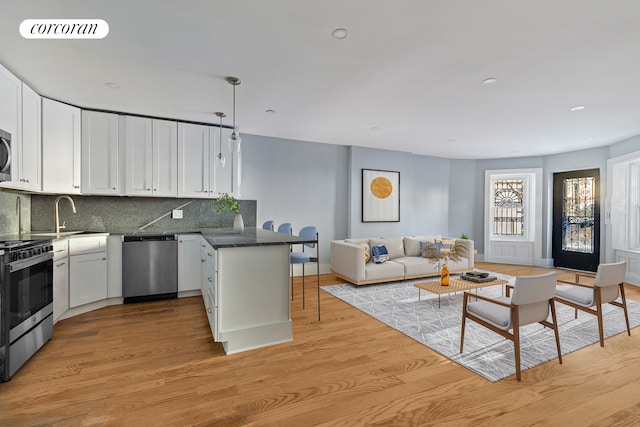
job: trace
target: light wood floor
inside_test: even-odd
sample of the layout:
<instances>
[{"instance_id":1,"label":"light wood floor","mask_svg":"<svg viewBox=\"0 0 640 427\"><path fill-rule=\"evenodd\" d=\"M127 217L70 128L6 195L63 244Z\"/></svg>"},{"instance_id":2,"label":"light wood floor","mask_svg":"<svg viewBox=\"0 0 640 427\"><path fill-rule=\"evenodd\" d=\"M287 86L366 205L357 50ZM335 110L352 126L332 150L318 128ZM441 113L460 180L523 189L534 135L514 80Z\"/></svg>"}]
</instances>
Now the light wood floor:
<instances>
[{"instance_id":1,"label":"light wood floor","mask_svg":"<svg viewBox=\"0 0 640 427\"><path fill-rule=\"evenodd\" d=\"M410 426L425 425L452 426L587 426L638 425L640 421L640 329L632 330L631 338L624 333L606 340L604 349L597 344L564 356L563 366L554 360L523 372L521 383L513 377L494 383L488 381L322 291L322 322L317 322L315 307L316 293L313 280L307 280L307 309L302 311L299 291L292 306L294 342L228 356L211 339L201 297L109 307L57 323L53 339L34 356L8 383L0 384L0 426L46 425L181 426L231 426L256 425L300 426L319 425L333 426L376 425ZM536 274L547 269L480 263L478 268L514 275ZM629 298L640 300L640 288L626 286ZM323 275L322 285L337 283L334 275ZM559 278L572 279L572 274L560 270Z\"/></svg>"}]
</instances>

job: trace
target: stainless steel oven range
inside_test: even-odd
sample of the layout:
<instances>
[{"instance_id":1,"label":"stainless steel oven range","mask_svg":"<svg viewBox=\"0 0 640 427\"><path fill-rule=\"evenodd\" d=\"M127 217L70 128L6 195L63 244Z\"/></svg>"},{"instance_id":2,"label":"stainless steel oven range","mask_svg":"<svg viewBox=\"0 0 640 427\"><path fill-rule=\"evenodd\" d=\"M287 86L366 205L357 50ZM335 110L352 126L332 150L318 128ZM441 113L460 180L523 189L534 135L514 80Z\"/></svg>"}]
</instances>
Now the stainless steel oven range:
<instances>
[{"instance_id":1,"label":"stainless steel oven range","mask_svg":"<svg viewBox=\"0 0 640 427\"><path fill-rule=\"evenodd\" d=\"M53 259L52 244L50 240L12 240L0 241L0 382L8 381L15 372L52 337L53 329Z\"/></svg>"}]
</instances>

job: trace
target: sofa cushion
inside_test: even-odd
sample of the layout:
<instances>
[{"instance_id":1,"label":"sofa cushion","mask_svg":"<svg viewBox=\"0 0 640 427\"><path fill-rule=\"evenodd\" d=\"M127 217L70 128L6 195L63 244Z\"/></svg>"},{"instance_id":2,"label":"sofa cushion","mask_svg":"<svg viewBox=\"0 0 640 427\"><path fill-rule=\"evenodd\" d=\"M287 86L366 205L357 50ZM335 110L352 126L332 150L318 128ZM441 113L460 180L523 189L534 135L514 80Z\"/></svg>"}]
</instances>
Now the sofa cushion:
<instances>
[{"instance_id":1,"label":"sofa cushion","mask_svg":"<svg viewBox=\"0 0 640 427\"><path fill-rule=\"evenodd\" d=\"M362 242L364 243L359 243L358 245L364 248L364 257L365 263L369 262L369 261L371 257L370 252L370 248L368 243L366 243Z\"/></svg>"},{"instance_id":2,"label":"sofa cushion","mask_svg":"<svg viewBox=\"0 0 640 427\"><path fill-rule=\"evenodd\" d=\"M383 263L389 260L389 256L388 251L385 245L381 244L382 245L374 245L371 247L371 251L374 263Z\"/></svg>"},{"instance_id":3,"label":"sofa cushion","mask_svg":"<svg viewBox=\"0 0 640 427\"><path fill-rule=\"evenodd\" d=\"M399 258L405 256L403 238L401 237L391 237L389 238L370 239L370 246L379 245L385 245L388 251L389 259Z\"/></svg>"},{"instance_id":4,"label":"sofa cushion","mask_svg":"<svg viewBox=\"0 0 640 427\"><path fill-rule=\"evenodd\" d=\"M413 236L411 237L406 237L403 239L404 247L404 252L405 256L416 256L416 257L420 256L421 251L420 248L420 242L425 241L426 237L424 236Z\"/></svg>"},{"instance_id":5,"label":"sofa cushion","mask_svg":"<svg viewBox=\"0 0 640 427\"><path fill-rule=\"evenodd\" d=\"M405 269L405 276L409 277L416 276L434 275L438 275L438 263L432 264L427 259L419 257L402 257L393 260L396 262L403 265Z\"/></svg>"},{"instance_id":6,"label":"sofa cushion","mask_svg":"<svg viewBox=\"0 0 640 427\"><path fill-rule=\"evenodd\" d=\"M346 239L345 242L348 243L357 244L366 243L368 246L369 244L370 239L366 238L367 239L364 238L360 239Z\"/></svg>"},{"instance_id":7,"label":"sofa cushion","mask_svg":"<svg viewBox=\"0 0 640 427\"><path fill-rule=\"evenodd\" d=\"M372 262L365 264L365 281L371 281L384 279L393 280L404 279L404 266L393 261L389 261L384 263L378 264Z\"/></svg>"}]
</instances>

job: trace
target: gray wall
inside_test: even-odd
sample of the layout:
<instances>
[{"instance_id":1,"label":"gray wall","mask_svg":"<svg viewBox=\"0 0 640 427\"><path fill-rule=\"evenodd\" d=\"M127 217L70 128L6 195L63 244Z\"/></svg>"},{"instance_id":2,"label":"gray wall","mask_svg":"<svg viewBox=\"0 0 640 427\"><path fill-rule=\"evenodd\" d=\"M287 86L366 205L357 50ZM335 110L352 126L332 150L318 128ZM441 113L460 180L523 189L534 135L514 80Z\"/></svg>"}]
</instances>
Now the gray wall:
<instances>
[{"instance_id":1,"label":"gray wall","mask_svg":"<svg viewBox=\"0 0 640 427\"><path fill-rule=\"evenodd\" d=\"M286 222L292 223L294 235L304 226L315 225L319 233L321 263L329 263L329 240L346 237L347 230L348 194L348 147L243 134L242 169L242 198L257 200L257 223L260 228L265 220L273 220L276 226Z\"/></svg>"},{"instance_id":2,"label":"gray wall","mask_svg":"<svg viewBox=\"0 0 640 427\"><path fill-rule=\"evenodd\" d=\"M351 147L350 153L349 174L350 178L349 189L348 237L375 237L423 234L433 234L446 235L448 231L450 160L426 156L419 156L404 152L356 147ZM396 171L400 171L400 222L362 223L362 168Z\"/></svg>"}]
</instances>

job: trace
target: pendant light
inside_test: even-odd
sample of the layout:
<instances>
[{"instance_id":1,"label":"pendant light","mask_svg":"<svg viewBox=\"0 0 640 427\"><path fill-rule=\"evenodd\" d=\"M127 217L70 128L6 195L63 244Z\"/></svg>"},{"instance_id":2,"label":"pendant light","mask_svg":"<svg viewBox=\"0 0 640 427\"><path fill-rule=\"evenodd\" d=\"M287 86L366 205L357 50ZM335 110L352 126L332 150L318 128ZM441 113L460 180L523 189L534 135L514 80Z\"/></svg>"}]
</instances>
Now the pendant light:
<instances>
[{"instance_id":1,"label":"pendant light","mask_svg":"<svg viewBox=\"0 0 640 427\"><path fill-rule=\"evenodd\" d=\"M221 151L222 147L222 119L227 115L223 112L215 112L215 115L219 117L220 119L219 132L219 152L216 157L216 161L219 166L224 168L226 161L225 157L223 156Z\"/></svg>"},{"instance_id":2,"label":"pendant light","mask_svg":"<svg viewBox=\"0 0 640 427\"><path fill-rule=\"evenodd\" d=\"M226 81L233 86L233 130L231 135L228 140L231 146L232 150L239 153L240 151L240 147L241 139L239 135L236 130L235 123L235 108L236 104L235 99L235 92L236 86L241 85L241 80L236 77L226 77Z\"/></svg>"}]
</instances>

